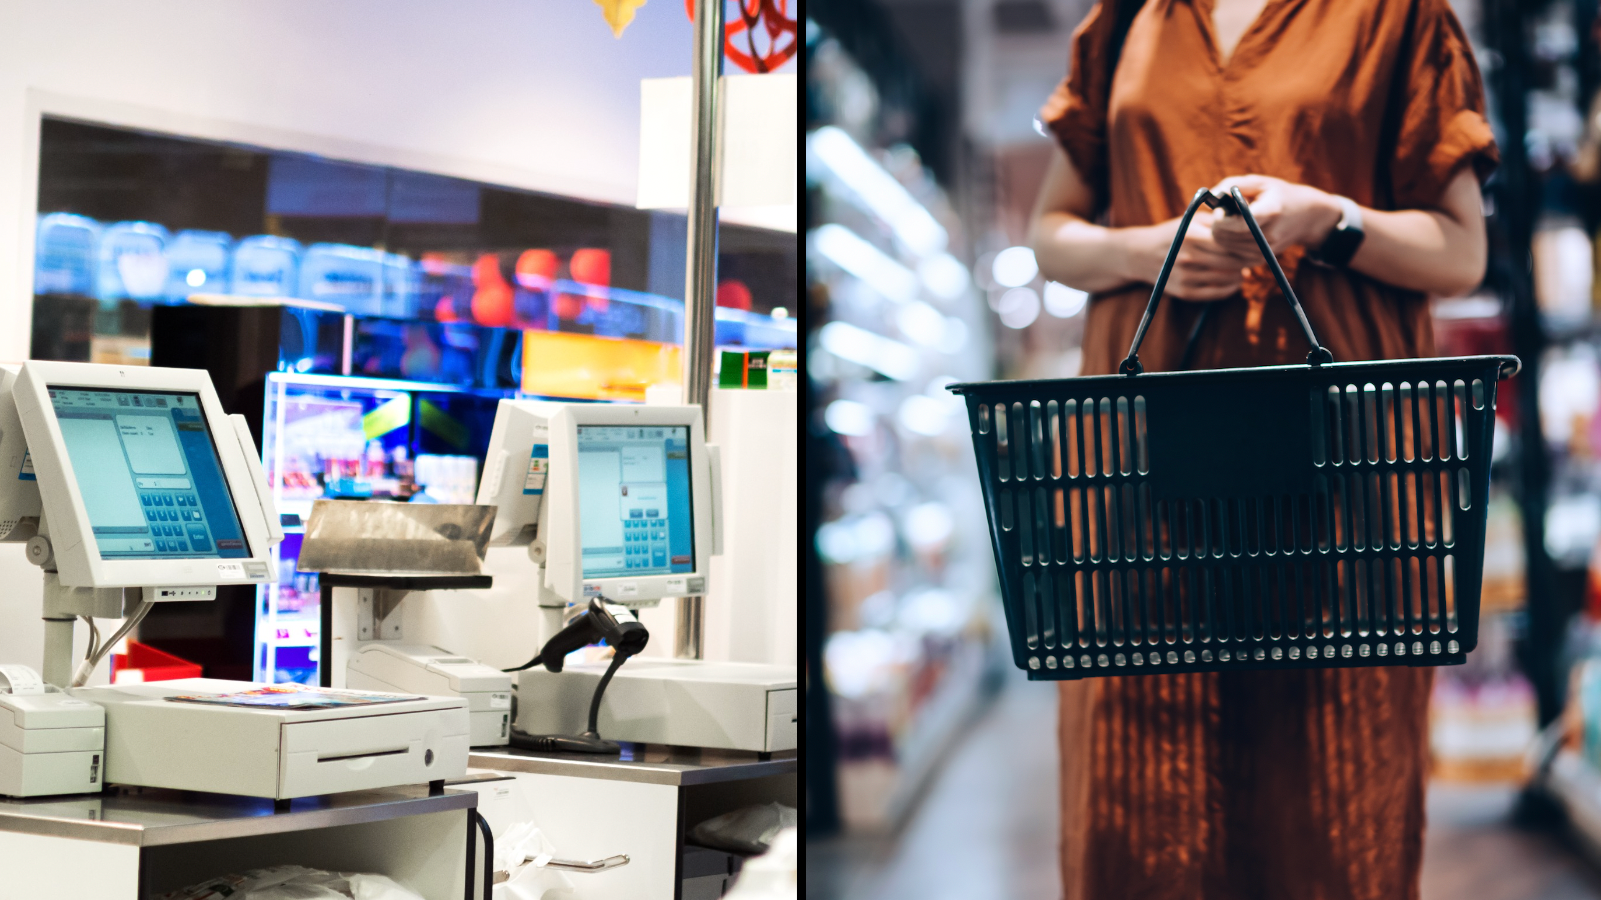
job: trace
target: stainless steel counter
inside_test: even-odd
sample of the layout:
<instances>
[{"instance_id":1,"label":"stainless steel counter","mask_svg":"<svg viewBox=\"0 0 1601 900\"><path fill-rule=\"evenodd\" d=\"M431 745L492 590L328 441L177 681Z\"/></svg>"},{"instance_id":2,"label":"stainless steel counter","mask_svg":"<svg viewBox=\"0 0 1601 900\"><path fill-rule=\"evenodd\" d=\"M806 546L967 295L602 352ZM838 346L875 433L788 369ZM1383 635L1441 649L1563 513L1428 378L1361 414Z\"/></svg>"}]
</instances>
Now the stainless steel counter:
<instances>
[{"instance_id":1,"label":"stainless steel counter","mask_svg":"<svg viewBox=\"0 0 1601 900\"><path fill-rule=\"evenodd\" d=\"M473 791L450 791L430 796L426 784L295 799L287 811L275 811L273 800L160 789L114 788L103 794L0 801L0 830L146 847L307 830L476 807L478 795Z\"/></svg>"},{"instance_id":2,"label":"stainless steel counter","mask_svg":"<svg viewBox=\"0 0 1601 900\"><path fill-rule=\"evenodd\" d=\"M469 757L469 770L490 770L686 786L741 780L799 772L797 751L778 752L763 760L757 753L625 744L621 759L590 754L545 753L517 750L474 750Z\"/></svg>"}]
</instances>

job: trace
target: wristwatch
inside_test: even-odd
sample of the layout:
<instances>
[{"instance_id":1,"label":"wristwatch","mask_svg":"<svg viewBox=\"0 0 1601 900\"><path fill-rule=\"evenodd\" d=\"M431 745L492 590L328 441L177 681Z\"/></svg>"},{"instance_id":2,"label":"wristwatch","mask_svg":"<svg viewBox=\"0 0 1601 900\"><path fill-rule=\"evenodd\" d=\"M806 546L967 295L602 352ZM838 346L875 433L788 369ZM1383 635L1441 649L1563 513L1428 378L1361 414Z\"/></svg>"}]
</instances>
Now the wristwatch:
<instances>
[{"instance_id":1,"label":"wristwatch","mask_svg":"<svg viewBox=\"0 0 1601 900\"><path fill-rule=\"evenodd\" d=\"M1341 196L1335 196L1342 209L1342 217L1321 244L1309 255L1315 260L1331 267L1344 267L1349 263L1364 239L1365 235L1360 207L1351 199Z\"/></svg>"}]
</instances>

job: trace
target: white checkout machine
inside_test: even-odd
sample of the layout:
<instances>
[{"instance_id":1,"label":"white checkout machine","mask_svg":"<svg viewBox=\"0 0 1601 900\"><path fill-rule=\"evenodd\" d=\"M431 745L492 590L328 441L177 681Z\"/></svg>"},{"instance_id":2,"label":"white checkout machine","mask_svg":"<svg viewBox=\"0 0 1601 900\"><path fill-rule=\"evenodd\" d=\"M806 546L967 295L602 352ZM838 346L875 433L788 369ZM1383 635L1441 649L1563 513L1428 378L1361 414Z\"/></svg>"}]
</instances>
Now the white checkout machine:
<instances>
[{"instance_id":1,"label":"white checkout machine","mask_svg":"<svg viewBox=\"0 0 1601 900\"><path fill-rule=\"evenodd\" d=\"M287 693L279 707L217 704L217 696L273 687L206 678L82 688L93 668L155 603L212 601L218 584L268 583L275 571L272 549L283 536L244 417L225 415L206 371L32 361L0 375L0 540L27 541L26 557L43 570L45 637L43 679L21 665L0 668L0 794L26 796L94 791L112 783L272 798L282 804L291 798L426 782L436 786L466 772L469 720L464 700L452 696L367 697L374 702L309 706ZM73 631L79 617L92 627L89 655L74 671ZM92 620L122 617L125 625L101 642Z\"/></svg>"},{"instance_id":2,"label":"white checkout machine","mask_svg":"<svg viewBox=\"0 0 1601 900\"><path fill-rule=\"evenodd\" d=\"M663 599L705 594L711 557L719 553L720 477L716 448L705 443L701 410L693 406L591 404L504 399L499 403L477 500L480 507L495 507L490 546L524 546L537 568L530 596L541 622L538 651L579 628L581 616L641 635L629 612L658 605ZM615 741L765 752L791 750L797 746L798 683L796 667L635 656L622 661L548 665L538 661L517 670L517 712L511 743L529 748L575 751L581 742L565 738L599 731L587 752L617 752ZM494 712L483 699L511 690L513 677L436 645L408 643L378 624L353 646L342 674L346 686L386 690L457 693L474 703L474 747L508 743L506 728L495 731ZM587 728L593 707L596 728ZM593 599L604 608L590 612Z\"/></svg>"},{"instance_id":3,"label":"white checkout machine","mask_svg":"<svg viewBox=\"0 0 1601 900\"><path fill-rule=\"evenodd\" d=\"M696 406L586 404L506 400L500 401L477 502L498 506L491 545L525 545L540 570L536 593L546 642L560 631L570 612L598 598L606 605L634 610L655 606L665 599L705 594L712 556L720 554L721 483L717 449L705 442L702 411ZM634 656L618 668L603 662L568 665L558 672L542 664L520 670L516 728L529 735L567 735L582 732L597 690L612 672L598 707L598 732L611 741L765 752L796 748L797 670L791 666Z\"/></svg>"}]
</instances>

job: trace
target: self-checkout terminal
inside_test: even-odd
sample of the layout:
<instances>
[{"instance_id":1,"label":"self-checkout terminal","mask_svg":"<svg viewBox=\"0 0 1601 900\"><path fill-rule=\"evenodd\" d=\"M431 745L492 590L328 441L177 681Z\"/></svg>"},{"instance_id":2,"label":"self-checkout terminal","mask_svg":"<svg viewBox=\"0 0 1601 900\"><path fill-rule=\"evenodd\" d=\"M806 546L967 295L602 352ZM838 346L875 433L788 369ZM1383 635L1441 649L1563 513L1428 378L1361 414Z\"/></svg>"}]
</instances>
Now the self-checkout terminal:
<instances>
[{"instance_id":1,"label":"self-checkout terminal","mask_svg":"<svg viewBox=\"0 0 1601 900\"><path fill-rule=\"evenodd\" d=\"M561 632L569 615L597 599L608 607L635 610L706 591L711 556L720 554L721 475L717 448L705 442L701 410L694 406L651 405L633 406L502 400L498 409L478 501L498 506L492 544L527 546L530 558L541 566L536 591L545 640ZM586 717L594 718L598 688L606 690L598 705L598 733L609 740L768 752L796 748L797 673L794 667L637 657L620 668L607 662L530 666L519 671L517 728L525 734L576 734L586 730Z\"/></svg>"},{"instance_id":2,"label":"self-checkout terminal","mask_svg":"<svg viewBox=\"0 0 1601 900\"><path fill-rule=\"evenodd\" d=\"M225 415L205 371L35 361L0 376L0 461L7 472L0 488L0 530L8 541L27 540L26 557L43 570L45 638L43 678L32 684L25 670L9 674L0 699L0 764L26 769L19 779L0 774L0 790L23 795L97 789L102 782L270 797L277 799L443 780L465 773L468 740L467 713L461 698L395 695L302 702L269 686L205 679L82 687L92 669L154 603L213 600L218 583L265 583L273 578L272 548L283 537L244 417ZM101 712L104 727L103 770L94 766L88 779L55 778L47 789L28 789L53 754L98 754L86 745L96 727L79 702ZM104 642L92 638L87 659L74 667L73 633L78 618L124 618L124 627ZM13 727L3 725L4 710L12 712ZM248 705L232 698L255 693Z\"/></svg>"}]
</instances>

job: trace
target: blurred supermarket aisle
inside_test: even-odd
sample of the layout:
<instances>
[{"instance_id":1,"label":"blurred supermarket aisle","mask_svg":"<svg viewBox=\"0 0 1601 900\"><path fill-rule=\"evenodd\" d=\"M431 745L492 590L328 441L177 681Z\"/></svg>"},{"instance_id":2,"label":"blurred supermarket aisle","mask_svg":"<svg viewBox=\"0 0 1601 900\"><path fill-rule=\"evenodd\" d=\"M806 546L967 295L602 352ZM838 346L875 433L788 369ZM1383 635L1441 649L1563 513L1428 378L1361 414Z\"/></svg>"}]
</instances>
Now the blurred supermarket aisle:
<instances>
[{"instance_id":1,"label":"blurred supermarket aisle","mask_svg":"<svg viewBox=\"0 0 1601 900\"><path fill-rule=\"evenodd\" d=\"M1556 826L1518 827L1511 824L1519 790L1510 784L1468 786L1437 782L1430 790L1421 900L1590 900L1601 897L1601 870L1584 858Z\"/></svg>"},{"instance_id":2,"label":"blurred supermarket aisle","mask_svg":"<svg viewBox=\"0 0 1601 900\"><path fill-rule=\"evenodd\" d=\"M812 841L807 854L807 899L812 900L964 900L978 896L1051 900L1060 896L1056 867L1057 813L1055 685L1028 682L1011 670L1001 691L968 727L898 835ZM1558 828L1512 824L1519 789L1510 782L1475 785L1439 781L1430 788L1421 900L1601 900L1601 870L1585 858Z\"/></svg>"},{"instance_id":3,"label":"blurred supermarket aisle","mask_svg":"<svg viewBox=\"0 0 1601 900\"><path fill-rule=\"evenodd\" d=\"M807 900L932 900L991 897L1052 899L1060 895L1055 865L1057 850L1055 684L1026 681L1021 671L1008 667L1004 688L966 730L898 837L831 839L807 844Z\"/></svg>"}]
</instances>

